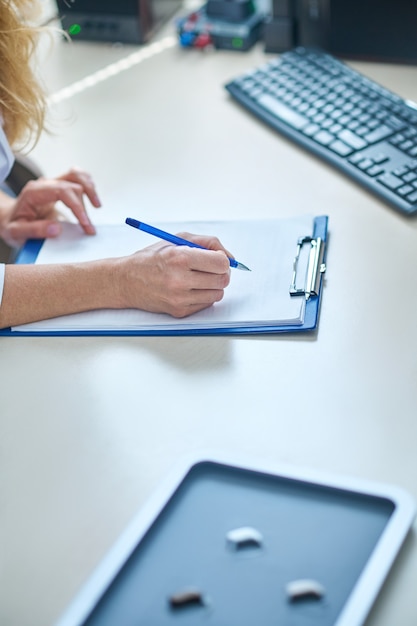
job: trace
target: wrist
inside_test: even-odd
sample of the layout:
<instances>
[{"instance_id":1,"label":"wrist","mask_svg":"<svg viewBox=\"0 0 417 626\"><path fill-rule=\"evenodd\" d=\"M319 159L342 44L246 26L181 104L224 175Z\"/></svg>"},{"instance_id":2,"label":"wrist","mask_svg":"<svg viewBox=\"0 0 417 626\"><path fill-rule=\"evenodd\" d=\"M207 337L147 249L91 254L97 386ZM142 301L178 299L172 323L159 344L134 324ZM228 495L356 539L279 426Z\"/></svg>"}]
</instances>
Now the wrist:
<instances>
[{"instance_id":1,"label":"wrist","mask_svg":"<svg viewBox=\"0 0 417 626\"><path fill-rule=\"evenodd\" d=\"M109 267L108 272L109 284L109 292L112 302L111 308L125 309L135 307L133 303L136 299L132 291L137 289L137 276L132 269L132 261L130 256L109 259Z\"/></svg>"},{"instance_id":2,"label":"wrist","mask_svg":"<svg viewBox=\"0 0 417 626\"><path fill-rule=\"evenodd\" d=\"M88 309L118 309L127 308L124 285L126 284L125 273L123 265L123 259L119 258L108 258L88 262L79 266L83 275L86 271L85 282L86 291L83 296L84 301L91 298ZM87 292L90 294L88 297Z\"/></svg>"},{"instance_id":3,"label":"wrist","mask_svg":"<svg viewBox=\"0 0 417 626\"><path fill-rule=\"evenodd\" d=\"M110 308L123 309L129 307L128 288L129 284L127 275L128 271L128 265L125 258L126 257L106 259L107 268L106 269L108 281L108 290L107 294L111 300L109 306Z\"/></svg>"}]
</instances>

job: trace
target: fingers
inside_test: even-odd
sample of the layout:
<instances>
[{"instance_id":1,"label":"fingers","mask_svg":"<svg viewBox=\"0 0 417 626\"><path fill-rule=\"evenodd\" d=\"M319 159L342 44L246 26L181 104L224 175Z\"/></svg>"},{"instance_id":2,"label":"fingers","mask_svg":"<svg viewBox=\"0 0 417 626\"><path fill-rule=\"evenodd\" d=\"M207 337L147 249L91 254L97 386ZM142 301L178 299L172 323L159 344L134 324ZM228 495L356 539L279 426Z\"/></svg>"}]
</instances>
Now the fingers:
<instances>
[{"instance_id":1,"label":"fingers","mask_svg":"<svg viewBox=\"0 0 417 626\"><path fill-rule=\"evenodd\" d=\"M9 245L15 246L19 246L29 239L41 239L57 237L61 232L61 225L59 222L51 220L41 220L31 221L19 220L8 223L4 238Z\"/></svg>"},{"instance_id":2,"label":"fingers","mask_svg":"<svg viewBox=\"0 0 417 626\"><path fill-rule=\"evenodd\" d=\"M214 251L193 249L189 248L185 253L185 259L183 262L191 273L189 277L191 288L196 289L223 289L229 285L231 272L228 256L222 251Z\"/></svg>"},{"instance_id":3,"label":"fingers","mask_svg":"<svg viewBox=\"0 0 417 626\"><path fill-rule=\"evenodd\" d=\"M230 283L230 266L228 256L221 250L206 250L184 246L176 246L168 244L163 246L159 249L164 255L164 262L165 266L164 271L177 287L192 290L200 290L223 289Z\"/></svg>"},{"instance_id":4,"label":"fingers","mask_svg":"<svg viewBox=\"0 0 417 626\"><path fill-rule=\"evenodd\" d=\"M84 188L79 184L66 181L58 181L57 179L55 186L57 197L65 206L69 208L77 219L86 234L91 235L95 234L96 230L89 217L84 202Z\"/></svg>"},{"instance_id":5,"label":"fingers","mask_svg":"<svg viewBox=\"0 0 417 626\"><path fill-rule=\"evenodd\" d=\"M41 178L35 181L31 181L26 184L16 201L16 205L13 219L32 221L53 217L55 213L55 205L59 200L70 209L81 225L85 233L90 235L95 234L95 229L88 215L84 202L84 196L87 195L95 201L95 206L100 206L99 201L93 190L90 183L86 180L79 182L72 182L66 179L47 179ZM74 175L74 179L80 179L80 175Z\"/></svg>"},{"instance_id":6,"label":"fingers","mask_svg":"<svg viewBox=\"0 0 417 626\"><path fill-rule=\"evenodd\" d=\"M204 294L198 294L202 296L202 301L189 303L183 302L170 302L165 312L178 319L184 318L210 307L224 298L224 291L220 291L218 292L207 292L204 298Z\"/></svg>"},{"instance_id":7,"label":"fingers","mask_svg":"<svg viewBox=\"0 0 417 626\"><path fill-rule=\"evenodd\" d=\"M77 168L72 168L66 173L58 177L59 180L67 181L81 185L83 191L87 196L92 205L97 208L101 207L101 202L99 198L91 175L86 172Z\"/></svg>"},{"instance_id":8,"label":"fingers","mask_svg":"<svg viewBox=\"0 0 417 626\"><path fill-rule=\"evenodd\" d=\"M182 238L193 242L209 250L222 250L230 258L235 258L223 245L218 238L214 236L198 235L190 233L184 232L177 235Z\"/></svg>"}]
</instances>

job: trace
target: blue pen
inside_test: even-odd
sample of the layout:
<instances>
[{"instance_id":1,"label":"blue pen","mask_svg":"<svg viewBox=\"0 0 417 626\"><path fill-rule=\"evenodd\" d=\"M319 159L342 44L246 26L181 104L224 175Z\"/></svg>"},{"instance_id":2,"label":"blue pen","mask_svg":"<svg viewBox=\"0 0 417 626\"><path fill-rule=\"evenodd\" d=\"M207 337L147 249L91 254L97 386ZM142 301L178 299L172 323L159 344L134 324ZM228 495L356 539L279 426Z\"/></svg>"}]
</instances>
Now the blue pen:
<instances>
[{"instance_id":1,"label":"blue pen","mask_svg":"<svg viewBox=\"0 0 417 626\"><path fill-rule=\"evenodd\" d=\"M126 218L125 223L133 227L164 240L174 244L179 245L202 249L207 249L193 242L179 237L132 218ZM229 262L231 267L242 270L251 271L248 267L232 258L229 258Z\"/></svg>"}]
</instances>

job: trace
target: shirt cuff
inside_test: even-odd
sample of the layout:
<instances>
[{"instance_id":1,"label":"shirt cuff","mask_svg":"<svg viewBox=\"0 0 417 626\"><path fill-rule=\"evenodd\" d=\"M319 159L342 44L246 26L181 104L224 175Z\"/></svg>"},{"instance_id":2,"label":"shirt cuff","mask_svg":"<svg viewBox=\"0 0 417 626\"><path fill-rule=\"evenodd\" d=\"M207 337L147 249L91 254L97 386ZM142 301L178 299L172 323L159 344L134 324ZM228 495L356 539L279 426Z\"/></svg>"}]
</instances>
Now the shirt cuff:
<instances>
[{"instance_id":1,"label":"shirt cuff","mask_svg":"<svg viewBox=\"0 0 417 626\"><path fill-rule=\"evenodd\" d=\"M4 282L5 272L5 264L0 264L0 307L1 305L3 293Z\"/></svg>"}]
</instances>

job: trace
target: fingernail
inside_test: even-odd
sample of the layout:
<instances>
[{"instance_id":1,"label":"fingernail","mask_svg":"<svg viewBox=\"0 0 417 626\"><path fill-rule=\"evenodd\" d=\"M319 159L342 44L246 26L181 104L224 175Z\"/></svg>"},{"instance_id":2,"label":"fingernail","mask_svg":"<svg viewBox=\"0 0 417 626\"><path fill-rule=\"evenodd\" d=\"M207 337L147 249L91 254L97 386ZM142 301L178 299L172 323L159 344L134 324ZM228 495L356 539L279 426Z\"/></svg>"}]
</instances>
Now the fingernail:
<instances>
[{"instance_id":1,"label":"fingernail","mask_svg":"<svg viewBox=\"0 0 417 626\"><path fill-rule=\"evenodd\" d=\"M59 224L57 223L52 223L48 225L47 228L46 232L48 237L54 237L60 234L61 230L61 228Z\"/></svg>"}]
</instances>

